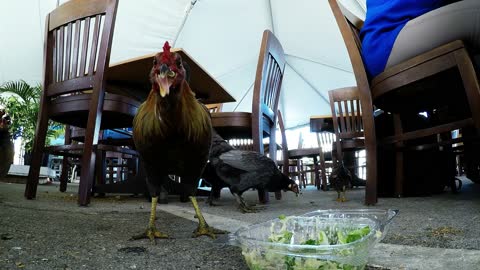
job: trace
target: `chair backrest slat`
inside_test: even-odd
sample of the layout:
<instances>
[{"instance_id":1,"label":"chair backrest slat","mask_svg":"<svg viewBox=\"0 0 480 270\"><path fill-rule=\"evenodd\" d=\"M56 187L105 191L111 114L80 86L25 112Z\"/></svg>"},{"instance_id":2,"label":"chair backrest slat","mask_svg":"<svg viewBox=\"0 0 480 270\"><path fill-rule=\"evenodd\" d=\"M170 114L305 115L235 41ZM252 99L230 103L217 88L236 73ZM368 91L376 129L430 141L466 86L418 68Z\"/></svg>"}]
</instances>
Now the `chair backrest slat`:
<instances>
[{"instance_id":1,"label":"chair backrest slat","mask_svg":"<svg viewBox=\"0 0 480 270\"><path fill-rule=\"evenodd\" d=\"M336 102L333 104L335 104L338 110L338 114L337 121L339 121L340 125L340 131L345 131L345 117L343 111L342 105L341 102Z\"/></svg>"},{"instance_id":2,"label":"chair backrest slat","mask_svg":"<svg viewBox=\"0 0 480 270\"><path fill-rule=\"evenodd\" d=\"M345 114L346 130L347 132L351 132L353 127L352 126L351 108L350 110L349 106L349 102L350 101L346 100L342 102L344 103L343 104L345 109Z\"/></svg>"},{"instance_id":3,"label":"chair backrest slat","mask_svg":"<svg viewBox=\"0 0 480 270\"><path fill-rule=\"evenodd\" d=\"M66 25L67 30L66 47L65 66L65 70L63 78L68 80L69 79L71 63L71 51L72 29L73 25L72 23L68 23L67 27Z\"/></svg>"},{"instance_id":4,"label":"chair backrest slat","mask_svg":"<svg viewBox=\"0 0 480 270\"><path fill-rule=\"evenodd\" d=\"M94 31L92 39L91 50L90 55L88 76L93 76L95 70L96 64L98 43L99 38L99 34L101 22L101 15L97 15L95 18Z\"/></svg>"},{"instance_id":5,"label":"chair backrest slat","mask_svg":"<svg viewBox=\"0 0 480 270\"><path fill-rule=\"evenodd\" d=\"M76 20L74 25L75 29L73 45L72 50L73 53L72 64L71 72L69 76L69 80L77 77L78 56L79 55L80 37L81 20Z\"/></svg>"},{"instance_id":6,"label":"chair backrest slat","mask_svg":"<svg viewBox=\"0 0 480 270\"><path fill-rule=\"evenodd\" d=\"M58 70L56 70L57 76L57 82L62 81L63 79L63 75L64 55L64 27L62 26L57 30L58 34L58 38L57 49L58 50L57 57L58 55L57 64Z\"/></svg>"},{"instance_id":7,"label":"chair backrest slat","mask_svg":"<svg viewBox=\"0 0 480 270\"><path fill-rule=\"evenodd\" d=\"M50 40L46 40L47 44L47 47L51 49L49 50L47 49L49 55L47 55L47 59L51 57L54 60L45 62L51 68L49 68L45 70L49 72L44 75L48 77L48 81L53 82L59 81L58 80L57 73L55 72L57 69L58 64L57 47L58 47L57 42L58 36L57 38L57 33L58 32L54 31L51 34L52 36Z\"/></svg>"},{"instance_id":8,"label":"chair backrest slat","mask_svg":"<svg viewBox=\"0 0 480 270\"><path fill-rule=\"evenodd\" d=\"M85 19L84 24L83 32L82 37L83 35L82 45L82 49L80 59L81 57L80 64L80 71L79 75L80 77L85 76L87 61L87 56L89 40L90 28L90 17L89 17Z\"/></svg>"},{"instance_id":9,"label":"chair backrest slat","mask_svg":"<svg viewBox=\"0 0 480 270\"><path fill-rule=\"evenodd\" d=\"M351 110L353 113L351 119L351 124L352 130L357 130L358 128L357 121L355 120L357 120L356 116L354 112L355 112L356 108L354 104L354 100L350 100L349 103L349 107L350 105Z\"/></svg>"}]
</instances>

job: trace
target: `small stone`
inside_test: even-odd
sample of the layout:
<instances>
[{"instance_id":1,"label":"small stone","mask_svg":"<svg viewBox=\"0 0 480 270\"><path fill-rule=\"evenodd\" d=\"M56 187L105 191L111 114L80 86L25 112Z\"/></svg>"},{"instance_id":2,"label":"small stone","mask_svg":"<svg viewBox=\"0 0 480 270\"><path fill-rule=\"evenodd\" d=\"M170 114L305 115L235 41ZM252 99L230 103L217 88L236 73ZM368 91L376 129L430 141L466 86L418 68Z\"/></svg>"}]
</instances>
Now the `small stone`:
<instances>
[{"instance_id":1,"label":"small stone","mask_svg":"<svg viewBox=\"0 0 480 270\"><path fill-rule=\"evenodd\" d=\"M12 247L13 250L22 250L22 248L20 247Z\"/></svg>"},{"instance_id":2,"label":"small stone","mask_svg":"<svg viewBox=\"0 0 480 270\"><path fill-rule=\"evenodd\" d=\"M3 234L1 234L0 237L1 240L8 240L13 239L13 236L7 233Z\"/></svg>"},{"instance_id":3,"label":"small stone","mask_svg":"<svg viewBox=\"0 0 480 270\"><path fill-rule=\"evenodd\" d=\"M135 264L133 265L132 266L131 264L130 269L136 269L137 267Z\"/></svg>"}]
</instances>

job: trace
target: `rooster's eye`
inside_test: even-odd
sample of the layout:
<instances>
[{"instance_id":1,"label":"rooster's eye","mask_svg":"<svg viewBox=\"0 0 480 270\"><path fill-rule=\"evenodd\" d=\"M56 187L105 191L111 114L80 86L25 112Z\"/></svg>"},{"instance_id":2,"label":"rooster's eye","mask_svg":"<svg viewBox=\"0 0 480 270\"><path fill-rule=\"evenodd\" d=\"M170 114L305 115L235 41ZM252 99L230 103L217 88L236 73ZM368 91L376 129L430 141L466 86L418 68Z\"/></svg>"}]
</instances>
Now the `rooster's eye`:
<instances>
[{"instance_id":1,"label":"rooster's eye","mask_svg":"<svg viewBox=\"0 0 480 270\"><path fill-rule=\"evenodd\" d=\"M169 71L167 74L168 77L174 77L175 76L175 72L173 71Z\"/></svg>"}]
</instances>

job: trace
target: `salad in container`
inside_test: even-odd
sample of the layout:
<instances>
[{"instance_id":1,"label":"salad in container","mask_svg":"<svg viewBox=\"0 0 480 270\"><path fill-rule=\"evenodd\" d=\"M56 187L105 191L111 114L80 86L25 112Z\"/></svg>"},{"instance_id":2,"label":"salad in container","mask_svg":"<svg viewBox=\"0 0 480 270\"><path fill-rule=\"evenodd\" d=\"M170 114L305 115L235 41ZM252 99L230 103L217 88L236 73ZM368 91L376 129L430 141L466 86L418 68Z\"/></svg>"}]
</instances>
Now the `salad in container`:
<instances>
[{"instance_id":1,"label":"salad in container","mask_svg":"<svg viewBox=\"0 0 480 270\"><path fill-rule=\"evenodd\" d=\"M230 243L241 247L243 255L249 268L253 270L264 270L277 269L298 270L302 269L315 270L326 269L359 270L364 269L367 263L369 251L374 245L383 239L387 231L389 223L398 212L398 210L367 209L357 209L353 210L320 210L297 216L281 216L273 220L241 228L234 233L230 234Z\"/></svg>"}]
</instances>

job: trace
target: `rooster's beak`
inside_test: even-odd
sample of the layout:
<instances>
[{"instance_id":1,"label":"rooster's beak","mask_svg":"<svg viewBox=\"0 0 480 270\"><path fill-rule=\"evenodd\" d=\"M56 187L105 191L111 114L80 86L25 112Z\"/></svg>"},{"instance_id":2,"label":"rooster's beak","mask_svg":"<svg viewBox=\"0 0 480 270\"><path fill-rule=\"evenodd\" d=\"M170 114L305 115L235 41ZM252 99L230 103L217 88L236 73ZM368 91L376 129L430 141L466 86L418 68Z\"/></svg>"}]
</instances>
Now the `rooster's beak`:
<instances>
[{"instance_id":1,"label":"rooster's beak","mask_svg":"<svg viewBox=\"0 0 480 270\"><path fill-rule=\"evenodd\" d=\"M167 74L170 70L164 63L160 68L159 72L156 77L156 81L158 85L159 86L160 94L162 98L169 94L169 89L171 84L167 75Z\"/></svg>"},{"instance_id":2,"label":"rooster's beak","mask_svg":"<svg viewBox=\"0 0 480 270\"><path fill-rule=\"evenodd\" d=\"M165 73L161 73L157 75L156 80L157 84L158 84L160 92L160 94L162 98L169 94L170 83L169 82L167 77Z\"/></svg>"}]
</instances>

